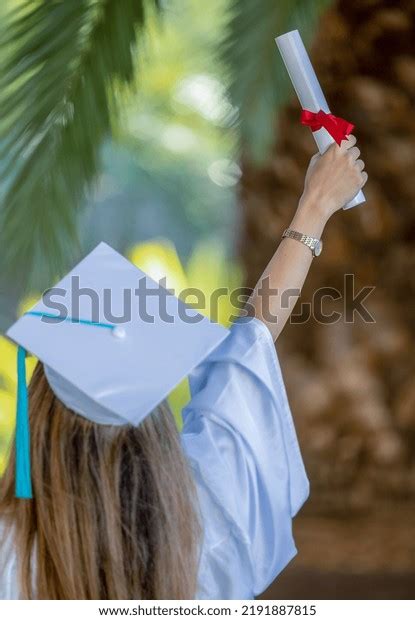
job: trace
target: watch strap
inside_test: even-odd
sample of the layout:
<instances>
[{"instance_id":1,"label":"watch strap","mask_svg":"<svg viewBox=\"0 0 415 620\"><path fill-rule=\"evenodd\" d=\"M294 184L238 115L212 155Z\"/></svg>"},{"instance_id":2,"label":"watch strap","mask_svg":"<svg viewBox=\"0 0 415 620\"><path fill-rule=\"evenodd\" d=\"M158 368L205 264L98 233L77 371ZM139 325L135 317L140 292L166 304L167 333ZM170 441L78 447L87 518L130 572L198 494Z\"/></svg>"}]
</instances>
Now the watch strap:
<instances>
[{"instance_id":1,"label":"watch strap","mask_svg":"<svg viewBox=\"0 0 415 620\"><path fill-rule=\"evenodd\" d=\"M283 231L282 238L291 238L296 240L302 243L308 247L312 251L314 257L314 250L319 243L321 243L319 239L299 232L289 228L288 228Z\"/></svg>"}]
</instances>

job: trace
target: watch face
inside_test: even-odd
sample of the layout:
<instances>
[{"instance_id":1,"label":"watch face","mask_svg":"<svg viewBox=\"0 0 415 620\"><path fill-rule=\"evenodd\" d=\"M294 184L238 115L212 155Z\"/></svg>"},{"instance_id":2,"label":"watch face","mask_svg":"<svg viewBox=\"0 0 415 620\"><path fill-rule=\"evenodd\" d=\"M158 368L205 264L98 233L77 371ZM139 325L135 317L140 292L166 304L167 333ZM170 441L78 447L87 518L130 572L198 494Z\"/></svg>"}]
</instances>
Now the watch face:
<instances>
[{"instance_id":1,"label":"watch face","mask_svg":"<svg viewBox=\"0 0 415 620\"><path fill-rule=\"evenodd\" d=\"M313 249L314 256L318 257L321 253L322 251L323 245L322 241L318 241L315 246L314 251Z\"/></svg>"}]
</instances>

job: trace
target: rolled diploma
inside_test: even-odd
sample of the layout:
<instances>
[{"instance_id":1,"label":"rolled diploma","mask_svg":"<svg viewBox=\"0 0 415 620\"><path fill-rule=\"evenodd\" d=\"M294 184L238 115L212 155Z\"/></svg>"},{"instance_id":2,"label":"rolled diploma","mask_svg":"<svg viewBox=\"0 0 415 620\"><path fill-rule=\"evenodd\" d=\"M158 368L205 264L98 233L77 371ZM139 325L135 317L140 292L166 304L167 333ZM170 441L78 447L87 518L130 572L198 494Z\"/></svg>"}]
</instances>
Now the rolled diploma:
<instances>
[{"instance_id":1,"label":"rolled diploma","mask_svg":"<svg viewBox=\"0 0 415 620\"><path fill-rule=\"evenodd\" d=\"M326 113L330 113L330 110L298 30L294 30L275 38L275 40L296 92L302 108L318 113L320 109ZM319 130L312 133L321 154L335 141L324 127ZM363 191L359 191L359 193L348 203L342 208L347 209L356 206L366 201Z\"/></svg>"}]
</instances>

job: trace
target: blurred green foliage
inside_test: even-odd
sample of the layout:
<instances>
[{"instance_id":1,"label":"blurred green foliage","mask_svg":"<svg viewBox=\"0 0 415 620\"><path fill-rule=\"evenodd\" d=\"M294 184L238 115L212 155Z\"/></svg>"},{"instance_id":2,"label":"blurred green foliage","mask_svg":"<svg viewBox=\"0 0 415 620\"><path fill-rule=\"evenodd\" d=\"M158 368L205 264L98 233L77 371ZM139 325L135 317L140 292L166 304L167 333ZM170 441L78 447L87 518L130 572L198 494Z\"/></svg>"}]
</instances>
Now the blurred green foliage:
<instances>
[{"instance_id":1,"label":"blurred green foliage","mask_svg":"<svg viewBox=\"0 0 415 620\"><path fill-rule=\"evenodd\" d=\"M227 68L231 99L239 109L240 117L240 145L245 154L253 163L261 163L268 157L276 136L277 109L293 94L292 85L276 48L275 37L295 29L300 31L305 44L309 43L321 12L331 4L334 0L261 0L257 2L246 0L230 0L228 10L229 22L222 48L222 59Z\"/></svg>"},{"instance_id":2,"label":"blurred green foliage","mask_svg":"<svg viewBox=\"0 0 415 620\"><path fill-rule=\"evenodd\" d=\"M231 138L227 129L235 112L226 98L219 63L213 58L213 50L220 34L224 0L212 0L202 12L194 0L164 3L162 20L157 17L153 0L81 0L77 2L36 2L30 0L22 3L4 19L0 48L0 104L2 111L0 130L0 178L3 199L0 234L7 271L18 273L30 287L45 287L63 272L85 250L79 241L79 208L87 203L100 203L104 191L107 201L109 184L118 187L127 181L128 193L137 199L126 201L151 219L159 206L168 204L171 220L181 213L190 224L188 233L199 232L223 218L220 190L237 182L239 167L227 159ZM140 221L128 228L140 231ZM90 184L96 178L98 190ZM114 180L113 168L120 177ZM104 175L98 176L104 164ZM100 226L105 229L105 216Z\"/></svg>"},{"instance_id":3,"label":"blurred green foliage","mask_svg":"<svg viewBox=\"0 0 415 620\"><path fill-rule=\"evenodd\" d=\"M0 38L0 107L2 116L0 129L1 159L0 179L3 183L3 199L0 234L4 258L9 272L16 272L24 264L30 281L43 285L58 274L68 259L73 259L77 246L76 212L82 202L85 189L95 177L99 168L99 149L110 128L110 113L117 100L115 93L117 83L126 84L134 78L134 44L145 23L146 9L155 5L153 0L125 0L121 3L110 0L79 0L75 2L36 2L26 0L10 11L4 20Z\"/></svg>"},{"instance_id":4,"label":"blurred green foliage","mask_svg":"<svg viewBox=\"0 0 415 620\"><path fill-rule=\"evenodd\" d=\"M201 11L197 0L165 3L161 19L154 18L148 25L146 38L138 51L136 78L132 88L118 90L121 110L113 124L113 138L103 149L103 174L82 218L80 227L83 245L88 250L103 238L122 251L131 243L156 236L168 237L174 241L181 257L188 257L195 243L206 237L218 239L231 253L236 229L235 189L241 171L233 157L237 136L234 123L237 112L228 99L223 77L224 71L215 50L223 34L225 0L213 0Z\"/></svg>"}]
</instances>

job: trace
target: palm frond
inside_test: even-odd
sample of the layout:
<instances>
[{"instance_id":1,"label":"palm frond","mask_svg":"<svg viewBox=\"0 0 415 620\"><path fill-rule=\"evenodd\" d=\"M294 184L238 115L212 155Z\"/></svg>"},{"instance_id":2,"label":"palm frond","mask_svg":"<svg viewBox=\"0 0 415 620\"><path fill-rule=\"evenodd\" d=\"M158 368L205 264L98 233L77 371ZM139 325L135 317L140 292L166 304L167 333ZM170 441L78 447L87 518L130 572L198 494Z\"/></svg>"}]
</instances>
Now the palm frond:
<instances>
[{"instance_id":1,"label":"palm frond","mask_svg":"<svg viewBox=\"0 0 415 620\"><path fill-rule=\"evenodd\" d=\"M333 0L258 0L254 2L247 0L230 0L228 29L222 47L222 56L229 75L229 88L231 101L239 107L239 117L241 146L245 154L255 162L259 162L265 159L275 139L274 124L276 111L293 91L273 39L280 34L295 29L299 29L306 43L310 39L322 10L331 4Z\"/></svg>"},{"instance_id":2,"label":"palm frond","mask_svg":"<svg viewBox=\"0 0 415 620\"><path fill-rule=\"evenodd\" d=\"M30 286L43 286L52 282L66 267L68 262L78 251L76 217L88 187L98 171L100 146L110 130L110 112L114 105L114 91L117 83L128 83L133 77L133 50L137 35L143 29L146 9L159 4L156 0L82 0L57 2L48 0L28 0L8 15L4 22L4 33L0 46L0 56L3 60L0 70L0 180L3 189L0 216L3 269L26 270Z\"/></svg>"}]
</instances>

